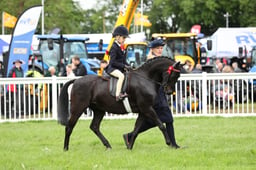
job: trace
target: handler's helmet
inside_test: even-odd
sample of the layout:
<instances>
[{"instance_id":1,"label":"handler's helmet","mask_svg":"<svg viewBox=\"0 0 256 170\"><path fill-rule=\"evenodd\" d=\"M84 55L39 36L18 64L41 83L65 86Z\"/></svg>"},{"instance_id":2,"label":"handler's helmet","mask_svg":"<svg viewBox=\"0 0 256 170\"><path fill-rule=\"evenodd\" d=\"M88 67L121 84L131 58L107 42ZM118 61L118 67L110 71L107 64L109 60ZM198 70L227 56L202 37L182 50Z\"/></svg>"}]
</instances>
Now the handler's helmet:
<instances>
[{"instance_id":1,"label":"handler's helmet","mask_svg":"<svg viewBox=\"0 0 256 170\"><path fill-rule=\"evenodd\" d=\"M118 26L114 29L114 30L112 34L113 38L114 37L118 35L126 37L129 37L128 29L124 26L122 25Z\"/></svg>"},{"instance_id":2,"label":"handler's helmet","mask_svg":"<svg viewBox=\"0 0 256 170\"><path fill-rule=\"evenodd\" d=\"M164 46L165 44L163 40L161 39L156 39L152 41L151 41L148 46L149 48L153 48L161 46Z\"/></svg>"}]
</instances>

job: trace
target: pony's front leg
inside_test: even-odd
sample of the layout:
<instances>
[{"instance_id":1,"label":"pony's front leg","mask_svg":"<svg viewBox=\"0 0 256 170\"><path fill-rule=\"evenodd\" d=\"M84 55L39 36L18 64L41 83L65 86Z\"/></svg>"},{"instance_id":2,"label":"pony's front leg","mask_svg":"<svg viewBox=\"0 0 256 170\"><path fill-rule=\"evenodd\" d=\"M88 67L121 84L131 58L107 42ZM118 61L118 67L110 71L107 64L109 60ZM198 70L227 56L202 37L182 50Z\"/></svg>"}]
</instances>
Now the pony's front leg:
<instances>
[{"instance_id":1,"label":"pony's front leg","mask_svg":"<svg viewBox=\"0 0 256 170\"><path fill-rule=\"evenodd\" d=\"M109 142L100 131L100 124L105 114L105 112L104 111L100 111L95 109L93 109L93 113L94 112L92 121L90 125L90 129L96 134L103 144L105 146L106 146L107 149L111 149L112 148Z\"/></svg>"},{"instance_id":2,"label":"pony's front leg","mask_svg":"<svg viewBox=\"0 0 256 170\"><path fill-rule=\"evenodd\" d=\"M135 126L133 132L131 132L131 138L126 140L128 140L127 146L127 149L132 150L133 146L138 135L140 129L144 120L145 120L143 116L140 114L139 114L137 119L135 123Z\"/></svg>"}]
</instances>

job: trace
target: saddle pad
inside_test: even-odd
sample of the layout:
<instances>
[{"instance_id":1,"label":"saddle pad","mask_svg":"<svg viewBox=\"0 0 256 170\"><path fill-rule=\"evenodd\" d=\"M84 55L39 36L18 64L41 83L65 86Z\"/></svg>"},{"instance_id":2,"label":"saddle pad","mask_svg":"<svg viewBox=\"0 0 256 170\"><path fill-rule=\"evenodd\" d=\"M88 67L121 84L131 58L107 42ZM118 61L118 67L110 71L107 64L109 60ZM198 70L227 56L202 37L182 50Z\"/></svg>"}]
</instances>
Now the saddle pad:
<instances>
[{"instance_id":1,"label":"saddle pad","mask_svg":"<svg viewBox=\"0 0 256 170\"><path fill-rule=\"evenodd\" d=\"M109 91L111 95L115 97L117 81L118 79L112 76L110 76L109 85ZM123 84L121 92L122 90L122 92L126 92L128 84L128 78L127 74L125 74L125 78Z\"/></svg>"}]
</instances>

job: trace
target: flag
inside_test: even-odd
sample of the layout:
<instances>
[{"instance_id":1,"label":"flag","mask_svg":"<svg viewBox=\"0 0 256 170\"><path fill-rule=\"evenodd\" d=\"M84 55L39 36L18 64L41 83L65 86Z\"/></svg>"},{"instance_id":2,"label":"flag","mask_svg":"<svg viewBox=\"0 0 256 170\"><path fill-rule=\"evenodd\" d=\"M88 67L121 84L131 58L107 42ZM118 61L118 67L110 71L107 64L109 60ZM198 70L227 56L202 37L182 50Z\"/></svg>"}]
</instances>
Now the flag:
<instances>
[{"instance_id":1,"label":"flag","mask_svg":"<svg viewBox=\"0 0 256 170\"><path fill-rule=\"evenodd\" d=\"M10 69L11 69L13 65L13 61L17 60L17 59L21 60L25 62L26 63L22 65L22 67L25 73L28 69L28 61L31 50L32 39L38 23L40 16L42 8L42 6L41 5L37 5L29 8L24 11L19 17L13 31L12 36L11 42L9 46L8 66L4 68L8 69L6 70L7 76Z\"/></svg>"},{"instance_id":2,"label":"flag","mask_svg":"<svg viewBox=\"0 0 256 170\"><path fill-rule=\"evenodd\" d=\"M14 28L12 27L14 27L17 20L17 18L16 17L9 14L10 13L3 12L3 23L4 27Z\"/></svg>"},{"instance_id":3,"label":"flag","mask_svg":"<svg viewBox=\"0 0 256 170\"><path fill-rule=\"evenodd\" d=\"M191 29L191 33L194 33L199 34L201 31L201 26L199 25L193 25Z\"/></svg>"},{"instance_id":4,"label":"flag","mask_svg":"<svg viewBox=\"0 0 256 170\"><path fill-rule=\"evenodd\" d=\"M141 24L146 27L150 27L152 25L150 21L148 20L148 16L146 15L141 15L141 13L136 13L135 16L135 23L133 23L137 26L141 25Z\"/></svg>"}]
</instances>

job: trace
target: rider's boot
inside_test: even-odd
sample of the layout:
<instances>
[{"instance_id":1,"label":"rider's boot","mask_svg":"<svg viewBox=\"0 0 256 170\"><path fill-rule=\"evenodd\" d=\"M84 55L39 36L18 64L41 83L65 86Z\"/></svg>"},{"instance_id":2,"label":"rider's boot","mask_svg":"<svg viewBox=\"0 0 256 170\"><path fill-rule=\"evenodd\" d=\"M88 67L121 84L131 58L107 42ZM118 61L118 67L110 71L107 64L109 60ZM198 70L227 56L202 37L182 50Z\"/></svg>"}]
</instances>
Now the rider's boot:
<instances>
[{"instance_id":1,"label":"rider's boot","mask_svg":"<svg viewBox=\"0 0 256 170\"><path fill-rule=\"evenodd\" d=\"M122 100L129 95L126 93L120 93L119 96L116 96L116 101L118 101Z\"/></svg>"}]
</instances>

